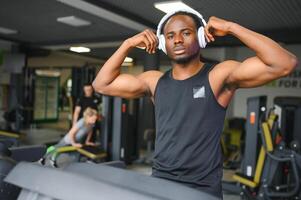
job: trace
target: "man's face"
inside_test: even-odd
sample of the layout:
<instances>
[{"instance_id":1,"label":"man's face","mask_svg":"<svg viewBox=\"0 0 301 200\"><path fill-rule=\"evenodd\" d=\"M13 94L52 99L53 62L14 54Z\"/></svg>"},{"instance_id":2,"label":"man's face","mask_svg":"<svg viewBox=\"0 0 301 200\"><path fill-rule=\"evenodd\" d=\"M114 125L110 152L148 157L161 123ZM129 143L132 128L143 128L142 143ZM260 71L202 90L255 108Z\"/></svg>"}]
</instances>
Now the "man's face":
<instances>
[{"instance_id":1,"label":"man's face","mask_svg":"<svg viewBox=\"0 0 301 200\"><path fill-rule=\"evenodd\" d=\"M92 86L88 85L86 86L84 86L84 95L87 97L91 97L93 93L93 89Z\"/></svg>"},{"instance_id":2,"label":"man's face","mask_svg":"<svg viewBox=\"0 0 301 200\"><path fill-rule=\"evenodd\" d=\"M165 37L167 54L171 60L177 63L186 63L196 58L199 59L199 54L200 48L198 43L196 26L195 23L191 17L186 15L175 15L168 20L164 28L164 35Z\"/></svg>"}]
</instances>

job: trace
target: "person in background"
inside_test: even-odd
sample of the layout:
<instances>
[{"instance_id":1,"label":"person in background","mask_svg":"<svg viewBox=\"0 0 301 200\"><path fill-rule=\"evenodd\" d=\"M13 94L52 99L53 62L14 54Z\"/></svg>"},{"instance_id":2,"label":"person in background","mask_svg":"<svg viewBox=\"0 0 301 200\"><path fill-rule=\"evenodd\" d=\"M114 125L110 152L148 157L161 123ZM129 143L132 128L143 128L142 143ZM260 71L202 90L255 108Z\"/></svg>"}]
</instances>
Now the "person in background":
<instances>
[{"instance_id":1,"label":"person in background","mask_svg":"<svg viewBox=\"0 0 301 200\"><path fill-rule=\"evenodd\" d=\"M45 163L45 159L50 156L50 159L52 162L56 160L57 155L57 151L56 151L59 147L68 146L73 146L79 148L83 147L83 145L92 146L96 146L96 145L92 140L93 128L95 124L98 117L98 114L96 110L91 108L87 108L84 112L82 118L77 121L63 138L55 145L49 147L44 157L42 158L41 163L43 164Z\"/></svg>"},{"instance_id":2,"label":"person in background","mask_svg":"<svg viewBox=\"0 0 301 200\"><path fill-rule=\"evenodd\" d=\"M77 121L83 116L83 112L89 107L93 109L98 110L98 105L100 102L98 98L96 97L95 97L93 88L91 84L90 83L86 83L83 87L83 91L84 95L81 97L77 99L73 115L72 120L72 125L76 124Z\"/></svg>"},{"instance_id":3,"label":"person in background","mask_svg":"<svg viewBox=\"0 0 301 200\"><path fill-rule=\"evenodd\" d=\"M94 92L92 85L90 83L86 83L83 87L83 91L84 95L81 97L77 99L73 115L72 120L72 126L75 125L78 120L82 118L84 110L88 109L86 108L91 108L97 110L98 112L98 106L101 102L100 98L95 95ZM97 130L101 131L100 130L101 124L100 122L102 117L100 113L96 122L93 130L92 141L96 141Z\"/></svg>"}]
</instances>

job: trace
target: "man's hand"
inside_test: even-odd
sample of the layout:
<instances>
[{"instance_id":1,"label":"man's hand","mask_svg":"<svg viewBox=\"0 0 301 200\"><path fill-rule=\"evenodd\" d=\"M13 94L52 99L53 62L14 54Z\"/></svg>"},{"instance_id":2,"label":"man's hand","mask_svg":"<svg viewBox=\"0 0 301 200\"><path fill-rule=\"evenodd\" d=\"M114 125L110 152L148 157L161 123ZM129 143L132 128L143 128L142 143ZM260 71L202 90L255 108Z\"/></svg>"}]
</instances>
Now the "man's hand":
<instances>
[{"instance_id":1,"label":"man's hand","mask_svg":"<svg viewBox=\"0 0 301 200\"><path fill-rule=\"evenodd\" d=\"M132 47L136 47L144 49L150 54L155 53L157 47L159 42L157 37L153 31L147 29L142 32L126 40L130 45Z\"/></svg>"},{"instance_id":2,"label":"man's hand","mask_svg":"<svg viewBox=\"0 0 301 200\"><path fill-rule=\"evenodd\" d=\"M224 36L228 34L229 32L230 27L233 23L213 16L211 17L210 17L208 22L205 28L205 36L207 40L207 42L211 42L215 41L215 36Z\"/></svg>"}]
</instances>

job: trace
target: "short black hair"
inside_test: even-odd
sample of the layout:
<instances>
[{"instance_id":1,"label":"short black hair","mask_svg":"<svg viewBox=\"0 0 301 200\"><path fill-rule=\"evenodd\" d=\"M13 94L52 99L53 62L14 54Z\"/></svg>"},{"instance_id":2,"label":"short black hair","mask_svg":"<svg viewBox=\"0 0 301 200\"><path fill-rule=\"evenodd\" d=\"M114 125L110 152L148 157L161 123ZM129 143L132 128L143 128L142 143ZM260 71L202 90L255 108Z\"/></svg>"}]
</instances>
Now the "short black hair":
<instances>
[{"instance_id":1,"label":"short black hair","mask_svg":"<svg viewBox=\"0 0 301 200\"><path fill-rule=\"evenodd\" d=\"M88 86L92 86L92 83L90 82L85 82L83 86L83 87Z\"/></svg>"},{"instance_id":2,"label":"short black hair","mask_svg":"<svg viewBox=\"0 0 301 200\"><path fill-rule=\"evenodd\" d=\"M167 22L171 17L178 15L185 15L190 16L193 20L195 24L197 31L199 27L203 26L203 23L202 23L200 18L194 14L183 11L178 11L180 12L177 12L167 18L164 22L161 27L160 33L163 34L164 29Z\"/></svg>"}]
</instances>

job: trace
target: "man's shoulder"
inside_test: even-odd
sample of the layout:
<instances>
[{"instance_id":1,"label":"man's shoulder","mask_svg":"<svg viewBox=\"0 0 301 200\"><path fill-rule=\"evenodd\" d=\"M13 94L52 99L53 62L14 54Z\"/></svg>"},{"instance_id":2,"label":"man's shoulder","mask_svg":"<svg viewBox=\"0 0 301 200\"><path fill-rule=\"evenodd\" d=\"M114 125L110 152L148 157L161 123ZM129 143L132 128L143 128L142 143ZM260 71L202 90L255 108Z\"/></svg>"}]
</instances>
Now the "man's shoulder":
<instances>
[{"instance_id":1,"label":"man's shoulder","mask_svg":"<svg viewBox=\"0 0 301 200\"><path fill-rule=\"evenodd\" d=\"M229 91L229 86L227 81L231 75L231 74L240 64L240 62L233 60L226 60L215 65L215 67L210 71L209 76L209 80L211 87L214 92L214 94L221 94L223 89L227 88L227 91ZM228 85L227 86L227 87L224 86ZM235 91L234 89L233 92Z\"/></svg>"},{"instance_id":2,"label":"man's shoulder","mask_svg":"<svg viewBox=\"0 0 301 200\"><path fill-rule=\"evenodd\" d=\"M210 72L212 74L216 74L213 76L218 75L223 75L228 76L226 75L232 72L230 71L233 71L240 63L240 62L233 60L225 60L227 61L223 61L216 64L214 66Z\"/></svg>"},{"instance_id":3,"label":"man's shoulder","mask_svg":"<svg viewBox=\"0 0 301 200\"><path fill-rule=\"evenodd\" d=\"M158 70L150 70L145 72L144 72L139 75L140 76L149 77L154 78L161 77L163 74L164 73Z\"/></svg>"},{"instance_id":4,"label":"man's shoulder","mask_svg":"<svg viewBox=\"0 0 301 200\"><path fill-rule=\"evenodd\" d=\"M216 63L216 67L218 68L227 67L233 67L234 65L234 67L238 65L239 64L241 63L235 60L224 60L226 61L221 61L223 62Z\"/></svg>"},{"instance_id":5,"label":"man's shoulder","mask_svg":"<svg viewBox=\"0 0 301 200\"><path fill-rule=\"evenodd\" d=\"M157 84L159 80L163 75L164 73L160 71L156 70L152 70L144 72L137 76L137 78L146 83L149 89L150 95L153 96L154 94L155 89Z\"/></svg>"},{"instance_id":6,"label":"man's shoulder","mask_svg":"<svg viewBox=\"0 0 301 200\"><path fill-rule=\"evenodd\" d=\"M91 99L93 99L93 103L97 105L97 104L101 103L101 97L96 96L92 96L94 97Z\"/></svg>"},{"instance_id":7,"label":"man's shoulder","mask_svg":"<svg viewBox=\"0 0 301 200\"><path fill-rule=\"evenodd\" d=\"M139 78L141 80L148 82L158 81L163 74L163 72L156 70L149 70L151 71L147 71L142 73L137 76L137 78Z\"/></svg>"},{"instance_id":8,"label":"man's shoulder","mask_svg":"<svg viewBox=\"0 0 301 200\"><path fill-rule=\"evenodd\" d=\"M82 97L78 97L76 101L76 105L80 105L79 106L81 105L83 101L83 97L81 96Z\"/></svg>"}]
</instances>

